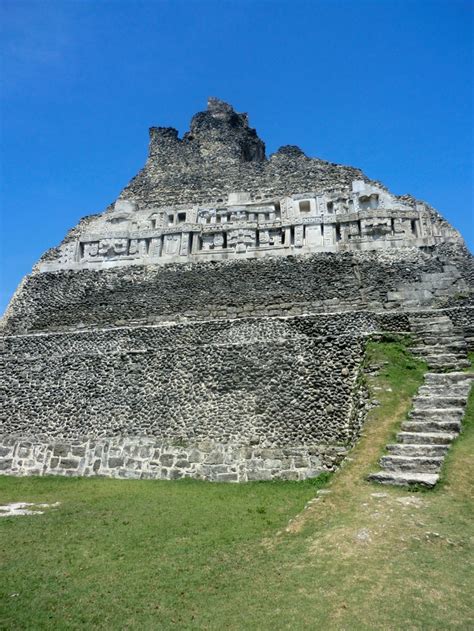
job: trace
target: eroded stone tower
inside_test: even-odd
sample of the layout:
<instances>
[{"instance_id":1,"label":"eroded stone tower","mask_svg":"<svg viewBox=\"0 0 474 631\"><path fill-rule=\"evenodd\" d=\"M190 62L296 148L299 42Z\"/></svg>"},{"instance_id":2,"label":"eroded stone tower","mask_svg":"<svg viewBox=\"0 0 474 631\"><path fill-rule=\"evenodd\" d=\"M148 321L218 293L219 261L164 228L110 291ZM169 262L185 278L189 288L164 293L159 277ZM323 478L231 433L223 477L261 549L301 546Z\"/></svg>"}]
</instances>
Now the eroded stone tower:
<instances>
[{"instance_id":1,"label":"eroded stone tower","mask_svg":"<svg viewBox=\"0 0 474 631\"><path fill-rule=\"evenodd\" d=\"M57 248L48 251L21 284L4 316L1 352L2 413L1 466L5 473L87 475L175 479L184 476L226 481L279 478L300 479L337 466L357 438L364 419L364 402L356 385L367 335L379 330L410 331L410 320L439 310L469 337L472 324L473 261L460 236L432 207L409 196L397 197L357 169L306 157L298 147L285 146L267 159L264 144L246 118L221 101L210 98L207 111L196 114L182 139L173 128L151 128L148 162L105 212L84 218Z\"/></svg>"}]
</instances>

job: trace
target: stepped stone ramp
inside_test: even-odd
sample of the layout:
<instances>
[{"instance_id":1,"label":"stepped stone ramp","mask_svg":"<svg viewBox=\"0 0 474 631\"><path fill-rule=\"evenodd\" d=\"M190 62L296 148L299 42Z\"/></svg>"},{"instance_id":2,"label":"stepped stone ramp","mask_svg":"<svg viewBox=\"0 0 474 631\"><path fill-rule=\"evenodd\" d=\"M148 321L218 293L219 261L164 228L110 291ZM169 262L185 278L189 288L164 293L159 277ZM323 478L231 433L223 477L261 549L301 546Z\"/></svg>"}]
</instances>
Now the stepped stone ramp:
<instances>
[{"instance_id":1,"label":"stepped stone ramp","mask_svg":"<svg viewBox=\"0 0 474 631\"><path fill-rule=\"evenodd\" d=\"M395 443L387 445L387 452L380 460L381 471L370 474L368 479L380 483L406 486L416 484L432 488L438 481L441 468L450 445L459 434L470 390L474 380L474 374L460 372L436 373L426 373L424 383L413 400L413 406L408 419L403 422Z\"/></svg>"},{"instance_id":2,"label":"stepped stone ramp","mask_svg":"<svg viewBox=\"0 0 474 631\"><path fill-rule=\"evenodd\" d=\"M469 286L459 270L455 266L447 264L442 266L440 270L433 272L425 272L420 274L420 279L415 282L405 282L397 285L395 291L391 291L386 295L391 308L403 308L408 310L419 309L421 306L434 304L435 301L440 305L448 300L450 296L465 294L469 294Z\"/></svg>"},{"instance_id":3,"label":"stepped stone ramp","mask_svg":"<svg viewBox=\"0 0 474 631\"><path fill-rule=\"evenodd\" d=\"M464 332L455 326L448 315L434 313L424 317L417 315L410 316L410 328L417 338L417 342L411 351L425 361L431 370L459 370L469 366L467 355L468 346L464 337Z\"/></svg>"}]
</instances>

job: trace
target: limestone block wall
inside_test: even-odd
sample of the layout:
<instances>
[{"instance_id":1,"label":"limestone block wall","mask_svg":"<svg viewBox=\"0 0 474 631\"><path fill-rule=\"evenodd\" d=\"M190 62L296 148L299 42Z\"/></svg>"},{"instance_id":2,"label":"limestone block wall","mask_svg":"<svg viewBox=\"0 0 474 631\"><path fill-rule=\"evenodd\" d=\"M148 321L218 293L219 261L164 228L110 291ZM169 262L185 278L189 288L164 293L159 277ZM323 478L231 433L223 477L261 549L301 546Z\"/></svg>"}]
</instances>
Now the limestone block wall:
<instances>
[{"instance_id":1,"label":"limestone block wall","mask_svg":"<svg viewBox=\"0 0 474 631\"><path fill-rule=\"evenodd\" d=\"M209 440L197 442L189 445L164 442L151 437L122 437L98 439L83 439L57 442L40 437L28 440L10 436L0 437L0 474L23 475L102 476L120 478L173 480L188 477L218 482L240 482L277 479L300 480L319 475L322 471L333 470L343 459L349 450L346 445L326 445L272 448L217 443Z\"/></svg>"},{"instance_id":2,"label":"limestone block wall","mask_svg":"<svg viewBox=\"0 0 474 631\"><path fill-rule=\"evenodd\" d=\"M179 326L162 326L15 336L8 338L0 356L0 382L3 470L10 473L53 472L93 474L135 475L129 471L147 472L146 476L162 477L179 476L170 470L181 469L183 474L216 479L226 473L240 480L261 476L301 478L335 466L356 438L363 418L356 386L364 345L361 335L316 335L321 330L314 321L303 319L285 320L267 319ZM113 443L115 462L104 458ZM140 466L127 460L144 453ZM134 450L143 441L154 450ZM162 463L160 455L173 453L175 460L167 458ZM207 465L220 465L217 469L208 470ZM64 445L58 454L57 445Z\"/></svg>"}]
</instances>

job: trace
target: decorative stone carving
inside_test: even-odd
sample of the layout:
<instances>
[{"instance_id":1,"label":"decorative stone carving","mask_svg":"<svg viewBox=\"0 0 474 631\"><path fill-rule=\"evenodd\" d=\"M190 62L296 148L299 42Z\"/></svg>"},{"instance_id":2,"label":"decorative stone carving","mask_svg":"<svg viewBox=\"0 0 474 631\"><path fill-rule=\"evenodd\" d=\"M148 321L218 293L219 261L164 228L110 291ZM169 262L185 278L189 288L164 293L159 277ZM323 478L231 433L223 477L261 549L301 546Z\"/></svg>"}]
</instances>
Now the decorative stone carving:
<instances>
[{"instance_id":1,"label":"decorative stone carving","mask_svg":"<svg viewBox=\"0 0 474 631\"><path fill-rule=\"evenodd\" d=\"M99 243L97 242L88 242L84 244L83 245L84 250L84 254L83 258L87 260L93 258L97 257L98 253L98 249Z\"/></svg>"},{"instance_id":2,"label":"decorative stone carving","mask_svg":"<svg viewBox=\"0 0 474 631\"><path fill-rule=\"evenodd\" d=\"M304 243L304 226L302 225L296 225L294 231L294 243L295 247L299 248L303 247Z\"/></svg>"},{"instance_id":3,"label":"decorative stone carving","mask_svg":"<svg viewBox=\"0 0 474 631\"><path fill-rule=\"evenodd\" d=\"M362 228L362 233L372 238L377 239L386 236L392 232L391 221L387 218L374 217L369 219L364 220L361 222Z\"/></svg>"},{"instance_id":4,"label":"decorative stone carving","mask_svg":"<svg viewBox=\"0 0 474 631\"><path fill-rule=\"evenodd\" d=\"M180 252L180 256L188 256L190 248L190 245L191 237L190 233L182 233L181 237Z\"/></svg>"},{"instance_id":5,"label":"decorative stone carving","mask_svg":"<svg viewBox=\"0 0 474 631\"><path fill-rule=\"evenodd\" d=\"M251 201L250 194L245 191L238 191L240 192L229 193L228 198L228 206L244 204Z\"/></svg>"},{"instance_id":6,"label":"decorative stone carving","mask_svg":"<svg viewBox=\"0 0 474 631\"><path fill-rule=\"evenodd\" d=\"M255 230L241 228L237 230L232 230L228 232L227 242L229 248L234 248L237 253L241 253L246 252L248 247L255 247L256 243L256 234Z\"/></svg>"},{"instance_id":7,"label":"decorative stone carving","mask_svg":"<svg viewBox=\"0 0 474 631\"><path fill-rule=\"evenodd\" d=\"M267 230L260 230L259 233L259 245L262 247L268 247L270 243L269 235L269 231Z\"/></svg>"},{"instance_id":8,"label":"decorative stone carving","mask_svg":"<svg viewBox=\"0 0 474 631\"><path fill-rule=\"evenodd\" d=\"M138 205L136 201L130 200L119 199L114 203L114 208L115 212L124 213L133 213L137 211Z\"/></svg>"},{"instance_id":9,"label":"decorative stone carving","mask_svg":"<svg viewBox=\"0 0 474 631\"><path fill-rule=\"evenodd\" d=\"M319 225L312 225L306 226L306 244L311 247L311 246L316 247L322 247L323 243L322 226L318 224Z\"/></svg>"},{"instance_id":10,"label":"decorative stone carving","mask_svg":"<svg viewBox=\"0 0 474 631\"><path fill-rule=\"evenodd\" d=\"M209 234L203 234L202 237L202 250L205 250L204 251L213 249L214 245L214 236L215 235L207 233Z\"/></svg>"},{"instance_id":11,"label":"decorative stone carving","mask_svg":"<svg viewBox=\"0 0 474 631\"><path fill-rule=\"evenodd\" d=\"M128 254L142 257L148 254L148 243L146 239L131 239L129 245Z\"/></svg>"},{"instance_id":12,"label":"decorative stone carving","mask_svg":"<svg viewBox=\"0 0 474 631\"><path fill-rule=\"evenodd\" d=\"M120 263L147 260L156 263L162 258L176 257L180 261L199 255L218 257L225 253L232 255L260 250L269 254L342 249L361 248L402 247L406 245L432 245L435 238L446 237L442 221L433 222L432 217L424 204L409 205L406 201L397 199L379 187L355 180L351 191L336 191L322 194L304 193L273 200L252 200L250 195L240 193L230 197L231 205L219 207L169 208L138 211L131 202L116 205L114 211L94 220L80 238L82 246L72 241L60 247L59 266L67 266L82 262L92 264L107 260L109 265L116 261ZM44 268L52 268L49 262Z\"/></svg>"},{"instance_id":13,"label":"decorative stone carving","mask_svg":"<svg viewBox=\"0 0 474 631\"><path fill-rule=\"evenodd\" d=\"M396 197L378 183L367 179L359 170L306 157L300 149L292 146L284 147L267 160L264 154L264 145L249 126L246 115L238 114L225 104L215 109L211 103L211 109L193 118L190 134L180 141L176 130L169 128L151 128L149 159L145 167L124 191L113 207L101 215L86 218L64 243L44 257L37 269L47 271L85 266L98 268L138 264L165 264L172 258L177 262L231 258L245 252L250 256L280 256L325 251L377 250L405 247L431 247L442 241L461 243L460 235L427 205L408 196Z\"/></svg>"},{"instance_id":14,"label":"decorative stone carving","mask_svg":"<svg viewBox=\"0 0 474 631\"><path fill-rule=\"evenodd\" d=\"M159 238L153 238L150 240L149 253L149 257L152 258L156 258L160 257L162 249L162 241L161 237Z\"/></svg>"},{"instance_id":15,"label":"decorative stone carving","mask_svg":"<svg viewBox=\"0 0 474 631\"><path fill-rule=\"evenodd\" d=\"M224 246L224 233L217 233L215 234L214 235L214 247L217 248L223 248Z\"/></svg>"},{"instance_id":16,"label":"decorative stone carving","mask_svg":"<svg viewBox=\"0 0 474 631\"><path fill-rule=\"evenodd\" d=\"M164 239L163 254L167 256L178 256L180 247L181 239L181 234L164 234Z\"/></svg>"},{"instance_id":17,"label":"decorative stone carving","mask_svg":"<svg viewBox=\"0 0 474 631\"><path fill-rule=\"evenodd\" d=\"M133 239L130 241L129 248L129 254L132 255L138 255L138 241L137 239Z\"/></svg>"},{"instance_id":18,"label":"decorative stone carving","mask_svg":"<svg viewBox=\"0 0 474 631\"><path fill-rule=\"evenodd\" d=\"M199 223L203 224L216 223L216 210L214 209L200 209L198 212L198 223Z\"/></svg>"},{"instance_id":19,"label":"decorative stone carving","mask_svg":"<svg viewBox=\"0 0 474 631\"><path fill-rule=\"evenodd\" d=\"M100 259L119 257L127 254L128 250L128 239L121 238L123 239L102 239L98 242L84 243L84 258L87 259L102 258Z\"/></svg>"},{"instance_id":20,"label":"decorative stone carving","mask_svg":"<svg viewBox=\"0 0 474 631\"><path fill-rule=\"evenodd\" d=\"M279 227L279 229L270 229L269 232L269 241L270 245L277 246L283 245L282 244L282 231Z\"/></svg>"}]
</instances>

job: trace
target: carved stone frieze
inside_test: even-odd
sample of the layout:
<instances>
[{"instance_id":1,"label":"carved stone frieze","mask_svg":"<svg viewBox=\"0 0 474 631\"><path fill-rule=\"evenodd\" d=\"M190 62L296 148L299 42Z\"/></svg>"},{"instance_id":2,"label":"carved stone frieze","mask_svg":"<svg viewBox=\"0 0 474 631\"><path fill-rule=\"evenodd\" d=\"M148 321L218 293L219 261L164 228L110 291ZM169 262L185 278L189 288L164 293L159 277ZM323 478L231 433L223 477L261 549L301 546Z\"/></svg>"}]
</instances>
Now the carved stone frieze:
<instances>
[{"instance_id":1,"label":"carved stone frieze","mask_svg":"<svg viewBox=\"0 0 474 631\"><path fill-rule=\"evenodd\" d=\"M435 222L423 203L411 204L394 197L384 189L361 180L354 180L350 189L321 193L301 193L276 199L253 200L250 194L240 193L230 194L226 204L201 207L140 208L138 203L118 201L113 210L95 218L77 238L61 245L57 262L47 261L40 270L79 266L124 264L138 262L182 261L220 256L255 256L267 254L281 255L294 253L415 246L421 247L434 245L438 238L457 241L458 234L441 222Z\"/></svg>"},{"instance_id":2,"label":"carved stone frieze","mask_svg":"<svg viewBox=\"0 0 474 631\"><path fill-rule=\"evenodd\" d=\"M212 98L208 110L192 118L190 133L180 139L173 128L151 128L150 133L150 151L146 165L124 190L113 206L100 215L88 217L72 231L61 245L44 256L37 268L39 272L59 269L139 264L162 264L247 257L302 255L311 253L435 246L443 241L462 242L460 235L430 207L409 196L396 197L381 184L366 177L360 170L307 157L298 147L286 146L266 159L264 144L249 126L247 116L234 112L231 106L221 103L216 111ZM218 128L219 143L214 142Z\"/></svg>"}]
</instances>

